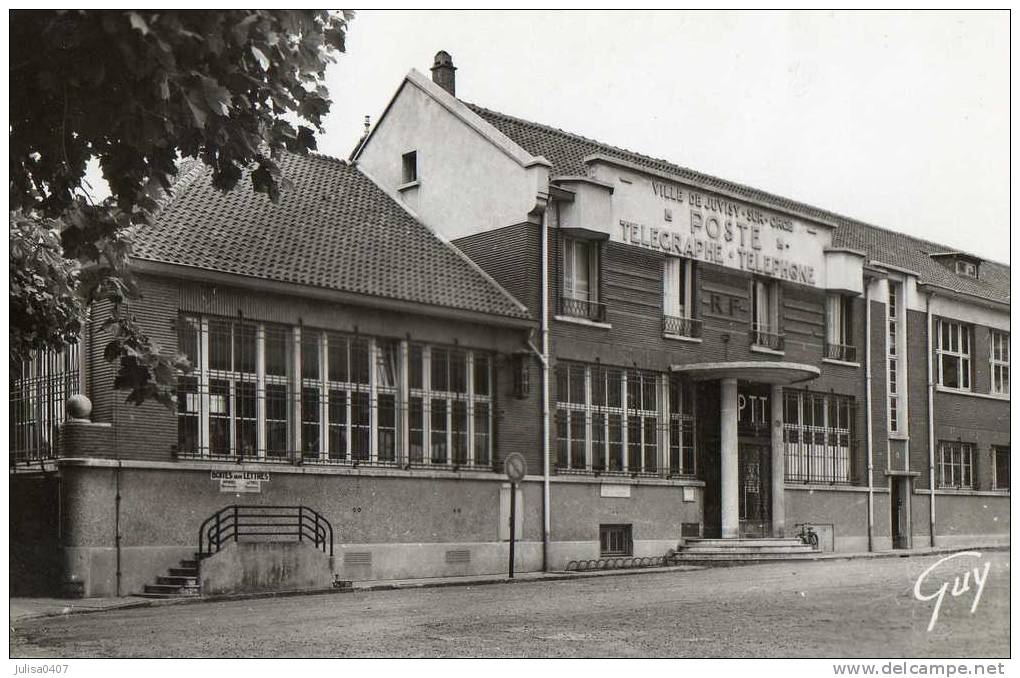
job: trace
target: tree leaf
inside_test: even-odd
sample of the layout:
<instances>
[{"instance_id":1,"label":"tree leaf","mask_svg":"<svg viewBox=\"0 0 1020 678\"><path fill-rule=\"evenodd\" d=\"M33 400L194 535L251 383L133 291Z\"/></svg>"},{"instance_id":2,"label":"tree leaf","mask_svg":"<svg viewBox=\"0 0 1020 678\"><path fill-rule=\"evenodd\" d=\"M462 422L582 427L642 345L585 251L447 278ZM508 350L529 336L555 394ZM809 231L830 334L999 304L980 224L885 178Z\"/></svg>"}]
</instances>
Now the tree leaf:
<instances>
[{"instance_id":1,"label":"tree leaf","mask_svg":"<svg viewBox=\"0 0 1020 678\"><path fill-rule=\"evenodd\" d=\"M268 71L270 63L269 59L266 56L258 47L252 45L250 49L252 53L255 57L263 71Z\"/></svg>"},{"instance_id":2,"label":"tree leaf","mask_svg":"<svg viewBox=\"0 0 1020 678\"><path fill-rule=\"evenodd\" d=\"M132 27L142 33L143 37L149 35L150 30L145 20L136 12L129 12L129 20Z\"/></svg>"}]
</instances>

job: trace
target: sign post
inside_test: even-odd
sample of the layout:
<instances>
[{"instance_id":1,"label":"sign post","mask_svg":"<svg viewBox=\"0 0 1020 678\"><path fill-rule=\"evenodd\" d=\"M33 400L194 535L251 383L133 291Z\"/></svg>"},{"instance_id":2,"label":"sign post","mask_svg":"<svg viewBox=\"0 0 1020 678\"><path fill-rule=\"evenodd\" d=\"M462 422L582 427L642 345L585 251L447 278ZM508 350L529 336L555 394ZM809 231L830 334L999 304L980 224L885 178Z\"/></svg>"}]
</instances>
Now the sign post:
<instances>
[{"instance_id":1,"label":"sign post","mask_svg":"<svg viewBox=\"0 0 1020 678\"><path fill-rule=\"evenodd\" d=\"M509 578L514 579L516 527L516 494L517 484L526 476L526 461L520 453L515 452L508 455L505 461L505 468L506 474L511 483L510 501L509 532L510 537L509 544Z\"/></svg>"}]
</instances>

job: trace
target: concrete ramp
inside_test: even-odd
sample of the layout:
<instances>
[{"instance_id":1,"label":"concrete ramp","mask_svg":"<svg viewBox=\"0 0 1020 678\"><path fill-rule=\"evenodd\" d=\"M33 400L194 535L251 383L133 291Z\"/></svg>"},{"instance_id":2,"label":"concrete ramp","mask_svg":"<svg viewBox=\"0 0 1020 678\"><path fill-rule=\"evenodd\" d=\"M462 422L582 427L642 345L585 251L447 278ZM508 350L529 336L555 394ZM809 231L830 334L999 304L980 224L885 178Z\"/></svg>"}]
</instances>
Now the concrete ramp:
<instances>
[{"instance_id":1,"label":"concrete ramp","mask_svg":"<svg viewBox=\"0 0 1020 678\"><path fill-rule=\"evenodd\" d=\"M199 582L201 595L216 595L279 591L314 588L329 588L332 584L332 565L330 557L310 543L302 541L282 542L253 542L239 541L231 543L218 552L201 560L199 564Z\"/></svg>"}]
</instances>

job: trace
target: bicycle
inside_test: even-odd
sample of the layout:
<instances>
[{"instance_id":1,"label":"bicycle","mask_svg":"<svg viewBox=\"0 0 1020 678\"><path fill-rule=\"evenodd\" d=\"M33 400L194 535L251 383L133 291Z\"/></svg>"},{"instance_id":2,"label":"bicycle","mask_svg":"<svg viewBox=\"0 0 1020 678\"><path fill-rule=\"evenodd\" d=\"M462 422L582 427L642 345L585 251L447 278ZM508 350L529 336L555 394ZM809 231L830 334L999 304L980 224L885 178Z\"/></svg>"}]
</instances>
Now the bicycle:
<instances>
[{"instance_id":1,"label":"bicycle","mask_svg":"<svg viewBox=\"0 0 1020 678\"><path fill-rule=\"evenodd\" d=\"M802 524L801 526L801 530L798 536L804 544L809 545L815 550L819 550L819 539L818 535L810 525Z\"/></svg>"}]
</instances>

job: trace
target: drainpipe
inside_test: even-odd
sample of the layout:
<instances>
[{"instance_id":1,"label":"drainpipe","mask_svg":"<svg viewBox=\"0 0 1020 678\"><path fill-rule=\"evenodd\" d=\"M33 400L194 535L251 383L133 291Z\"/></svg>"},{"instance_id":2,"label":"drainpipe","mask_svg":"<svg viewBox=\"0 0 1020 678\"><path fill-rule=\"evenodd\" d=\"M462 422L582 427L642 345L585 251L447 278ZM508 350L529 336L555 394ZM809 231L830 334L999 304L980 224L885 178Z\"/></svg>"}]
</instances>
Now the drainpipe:
<instances>
[{"instance_id":1,"label":"drainpipe","mask_svg":"<svg viewBox=\"0 0 1020 678\"><path fill-rule=\"evenodd\" d=\"M929 292L926 298L927 346L927 377L928 381L927 396L928 418L928 438L929 458L928 462L930 501L929 526L930 532L930 546L935 547L936 543L935 530L936 526L935 495L935 467L934 463L935 455L934 447L935 443L934 424L934 381L933 348L933 320L931 308L932 293Z\"/></svg>"},{"instance_id":2,"label":"drainpipe","mask_svg":"<svg viewBox=\"0 0 1020 678\"><path fill-rule=\"evenodd\" d=\"M121 566L122 556L121 533L120 519L121 515L121 474L122 462L118 457L115 473L115 548L116 554L116 597L122 597L122 570Z\"/></svg>"},{"instance_id":3,"label":"drainpipe","mask_svg":"<svg viewBox=\"0 0 1020 678\"><path fill-rule=\"evenodd\" d=\"M548 225L548 211L550 206L548 202L542 214L541 253L542 262L541 267L541 336L542 402L543 423L542 428L543 480L543 571L548 571L551 527L550 474L550 451L549 447L550 427L550 387L549 364L549 277L548 264L549 260Z\"/></svg>"},{"instance_id":4,"label":"drainpipe","mask_svg":"<svg viewBox=\"0 0 1020 678\"><path fill-rule=\"evenodd\" d=\"M872 394L872 374L871 335L872 329L870 301L870 279L865 278L865 347L866 390L865 394L866 416L866 437L867 459L868 489L868 502L867 511L868 523L868 552L873 551L874 527L874 488L873 465Z\"/></svg>"}]
</instances>

